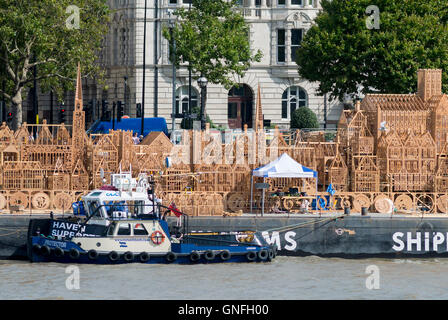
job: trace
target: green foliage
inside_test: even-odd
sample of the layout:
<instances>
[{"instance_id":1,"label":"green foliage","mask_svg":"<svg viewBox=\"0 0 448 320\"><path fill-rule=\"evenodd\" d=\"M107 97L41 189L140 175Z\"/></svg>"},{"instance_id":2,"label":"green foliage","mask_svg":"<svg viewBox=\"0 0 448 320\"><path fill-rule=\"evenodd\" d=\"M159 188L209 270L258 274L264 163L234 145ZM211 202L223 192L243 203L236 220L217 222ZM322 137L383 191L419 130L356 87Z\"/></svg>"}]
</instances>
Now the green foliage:
<instances>
[{"instance_id":1,"label":"green foliage","mask_svg":"<svg viewBox=\"0 0 448 320\"><path fill-rule=\"evenodd\" d=\"M223 0L192 0L192 9L183 8L177 9L174 14L178 19L177 23L172 32L173 37L176 42L176 56L175 61L177 66L186 62L194 74L205 76L209 82L223 85L228 89L237 84L235 75L242 77L253 61L260 61L262 55L259 49L254 55L251 50L248 35L250 31L243 17L236 9L237 0L228 1ZM171 42L171 35L167 25L163 30L163 36Z\"/></svg>"},{"instance_id":2,"label":"green foliage","mask_svg":"<svg viewBox=\"0 0 448 320\"><path fill-rule=\"evenodd\" d=\"M307 107L300 107L293 112L291 116L291 120L290 125L291 129L317 128L319 128L319 124L317 118L317 117L313 111Z\"/></svg>"},{"instance_id":3,"label":"green foliage","mask_svg":"<svg viewBox=\"0 0 448 320\"><path fill-rule=\"evenodd\" d=\"M43 92L53 89L60 98L64 90L70 90L74 88L77 65L80 61L83 76L90 77L101 75L100 68L95 62L97 58L97 53L101 46L101 42L106 32L110 14L105 0L0 0L0 57L1 61L0 76L6 80L6 98L21 111L21 100L22 89L32 85L34 78L32 70L35 64L37 68L37 79ZM77 19L74 11L68 10L69 6L75 6L79 8L79 29L75 24Z\"/></svg>"},{"instance_id":4,"label":"green foliage","mask_svg":"<svg viewBox=\"0 0 448 320\"><path fill-rule=\"evenodd\" d=\"M323 10L315 20L315 24L307 33L297 54L298 71L301 76L311 81L319 81L319 93L330 93L331 98L343 98L344 94L353 94L358 92L358 88L362 86L362 93L408 93L416 91L417 77L417 70L423 68L437 68L448 71L448 8L446 1L432 0L423 1L419 0L378 0L373 3L369 0L322 0ZM373 13L366 13L367 7L373 4L379 7L380 13L380 29L368 29L365 22ZM445 92L448 88L448 75L445 71L443 75Z\"/></svg>"}]
</instances>

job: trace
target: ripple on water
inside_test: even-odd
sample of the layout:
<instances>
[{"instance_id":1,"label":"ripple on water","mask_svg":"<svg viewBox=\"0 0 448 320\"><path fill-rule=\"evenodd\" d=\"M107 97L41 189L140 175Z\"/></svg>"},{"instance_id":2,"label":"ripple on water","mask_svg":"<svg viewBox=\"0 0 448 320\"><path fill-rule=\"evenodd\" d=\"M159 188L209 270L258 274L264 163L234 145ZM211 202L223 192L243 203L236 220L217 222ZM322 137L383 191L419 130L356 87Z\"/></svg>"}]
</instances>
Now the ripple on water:
<instances>
[{"instance_id":1,"label":"ripple on water","mask_svg":"<svg viewBox=\"0 0 448 320\"><path fill-rule=\"evenodd\" d=\"M67 290L66 282L71 273L66 273L66 265L51 263L34 264L18 261L0 261L0 299L142 299L159 300L163 299L236 300L247 299L251 300L270 299L278 300L335 299L447 299L448 278L444 277L448 270L448 260L440 259L356 259L324 258L312 256L302 258L280 256L272 262L263 264L259 263L242 264L236 263L209 265L151 265L135 264L106 266L100 265L78 265L80 276L80 290ZM365 272L368 265L376 265L379 271L380 289L370 291L366 286L366 280L371 274Z\"/></svg>"}]
</instances>

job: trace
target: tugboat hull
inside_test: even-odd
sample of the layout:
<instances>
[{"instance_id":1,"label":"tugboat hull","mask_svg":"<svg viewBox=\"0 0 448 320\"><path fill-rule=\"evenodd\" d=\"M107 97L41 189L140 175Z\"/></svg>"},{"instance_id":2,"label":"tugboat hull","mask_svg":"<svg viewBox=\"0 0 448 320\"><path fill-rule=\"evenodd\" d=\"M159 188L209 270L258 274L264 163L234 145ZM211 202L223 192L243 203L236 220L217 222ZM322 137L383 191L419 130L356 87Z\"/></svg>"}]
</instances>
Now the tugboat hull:
<instances>
[{"instance_id":1,"label":"tugboat hull","mask_svg":"<svg viewBox=\"0 0 448 320\"><path fill-rule=\"evenodd\" d=\"M30 256L29 257L32 262L46 262L94 264L114 264L135 263L158 264L187 264L210 263L220 263L227 262L231 263L252 262L265 262L270 261L275 258L276 252L271 248L260 248L248 246L243 248L233 247L214 247L198 246L190 244L172 244L172 251L165 253L153 253L143 252L136 253L128 252L96 252L84 250L74 243L70 241L64 241L49 239L39 236L35 236L31 238Z\"/></svg>"}]
</instances>

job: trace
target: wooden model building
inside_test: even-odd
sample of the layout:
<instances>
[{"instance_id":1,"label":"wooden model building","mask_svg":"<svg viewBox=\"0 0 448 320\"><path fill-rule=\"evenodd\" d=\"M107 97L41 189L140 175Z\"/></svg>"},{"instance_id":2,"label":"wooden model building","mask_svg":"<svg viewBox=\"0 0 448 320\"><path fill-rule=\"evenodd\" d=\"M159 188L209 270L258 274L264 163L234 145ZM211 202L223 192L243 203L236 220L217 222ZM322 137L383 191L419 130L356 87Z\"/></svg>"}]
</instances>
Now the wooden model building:
<instances>
[{"instance_id":1,"label":"wooden model building","mask_svg":"<svg viewBox=\"0 0 448 320\"><path fill-rule=\"evenodd\" d=\"M354 110L344 110L340 117L337 134L332 141L327 141L325 132L264 130L260 90L257 96L255 126L253 130L245 129L238 134L210 130L208 125L204 131L181 130L181 141L173 143L163 132L152 132L139 143L134 143L132 131L112 130L106 134L86 136L81 86L81 72L78 66L73 125L49 125L45 120L39 125L24 124L14 133L4 122L0 127L0 212L40 212L44 210L69 211L73 201L91 190L110 182L110 174L122 171L131 171L134 177L143 172L156 181L156 192L166 206L174 202L179 209L191 215L217 215L248 212L250 205L251 170L264 165L286 152L297 162L318 172L317 194L315 179L271 178L265 180L270 184L265 203L265 212L298 211L305 198L316 202L311 206L318 210L340 210L348 206L358 213L364 207L380 212L389 212L395 208L400 212L431 212L448 213L448 97L441 92L441 70L418 70L418 92L414 94L369 94L361 101L356 102ZM261 209L261 192L254 190L253 206L257 212ZM167 167L167 158L174 161Z\"/></svg>"}]
</instances>

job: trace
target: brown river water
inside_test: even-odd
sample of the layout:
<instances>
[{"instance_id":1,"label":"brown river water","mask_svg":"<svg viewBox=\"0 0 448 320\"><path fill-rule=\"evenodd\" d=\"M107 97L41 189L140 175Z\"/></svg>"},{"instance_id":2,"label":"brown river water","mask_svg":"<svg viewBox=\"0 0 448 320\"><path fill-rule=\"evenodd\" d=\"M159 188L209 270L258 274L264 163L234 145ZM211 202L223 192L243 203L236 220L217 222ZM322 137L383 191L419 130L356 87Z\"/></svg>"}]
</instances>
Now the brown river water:
<instances>
[{"instance_id":1,"label":"brown river water","mask_svg":"<svg viewBox=\"0 0 448 320\"><path fill-rule=\"evenodd\" d=\"M116 265L71 265L52 263L31 263L24 261L0 261L0 299L13 300L44 299L89 300L93 299L148 300L305 300L363 299L378 300L448 299L448 259L437 258L425 259L349 259L310 257L289 257L281 256L268 263L227 263L211 265L148 265L138 264Z\"/></svg>"}]
</instances>

